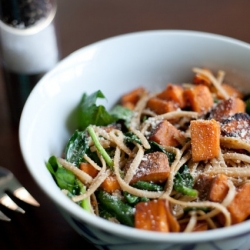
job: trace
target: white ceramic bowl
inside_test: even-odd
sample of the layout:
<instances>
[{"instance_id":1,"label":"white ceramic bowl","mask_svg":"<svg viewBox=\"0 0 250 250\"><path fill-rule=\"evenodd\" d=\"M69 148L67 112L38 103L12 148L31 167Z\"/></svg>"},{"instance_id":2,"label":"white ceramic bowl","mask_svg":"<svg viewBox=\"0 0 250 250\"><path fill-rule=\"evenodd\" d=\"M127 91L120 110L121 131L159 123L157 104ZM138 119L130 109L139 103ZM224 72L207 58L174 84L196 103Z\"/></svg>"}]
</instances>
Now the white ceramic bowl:
<instances>
[{"instance_id":1,"label":"white ceramic bowl","mask_svg":"<svg viewBox=\"0 0 250 250\"><path fill-rule=\"evenodd\" d=\"M119 98L122 94L140 85L144 86L150 90L163 89L167 82L179 83L191 80L192 72L192 67L207 67L211 69L223 69L226 73L226 80L234 83L238 83L245 93L250 91L250 45L234 39L218 35L191 31L159 30L157 31L147 31L123 35L101 41L85 47L73 53L57 65L53 70L46 74L33 90L27 101L22 114L20 124L20 143L22 154L28 169L37 183L48 197L52 200L68 221L82 236L87 238L100 249L133 249L142 250L153 249L158 250L169 249L173 250L190 249L214 250L249 249L250 241L250 221L226 228L196 233L168 234L143 231L112 223L97 217L86 212L63 195L55 183L45 166L45 162L52 155L61 155L65 144L74 130L73 121L69 118L72 111L79 102L83 92L92 93L100 88L107 98L106 108L110 108Z\"/></svg>"}]
</instances>

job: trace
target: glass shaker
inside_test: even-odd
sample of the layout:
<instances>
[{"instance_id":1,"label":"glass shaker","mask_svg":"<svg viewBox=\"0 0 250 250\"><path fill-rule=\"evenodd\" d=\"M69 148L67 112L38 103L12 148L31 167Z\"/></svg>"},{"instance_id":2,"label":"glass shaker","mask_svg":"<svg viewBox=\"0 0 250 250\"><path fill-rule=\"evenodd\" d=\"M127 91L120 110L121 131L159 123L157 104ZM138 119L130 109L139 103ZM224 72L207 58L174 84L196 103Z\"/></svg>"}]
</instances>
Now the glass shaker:
<instances>
[{"instance_id":1,"label":"glass shaker","mask_svg":"<svg viewBox=\"0 0 250 250\"><path fill-rule=\"evenodd\" d=\"M9 103L12 122L18 126L21 113L26 100L32 89L44 74L54 67L56 63L60 60L60 56L56 31L55 19L57 7L55 0L0 0L0 31L1 65L7 95Z\"/></svg>"}]
</instances>

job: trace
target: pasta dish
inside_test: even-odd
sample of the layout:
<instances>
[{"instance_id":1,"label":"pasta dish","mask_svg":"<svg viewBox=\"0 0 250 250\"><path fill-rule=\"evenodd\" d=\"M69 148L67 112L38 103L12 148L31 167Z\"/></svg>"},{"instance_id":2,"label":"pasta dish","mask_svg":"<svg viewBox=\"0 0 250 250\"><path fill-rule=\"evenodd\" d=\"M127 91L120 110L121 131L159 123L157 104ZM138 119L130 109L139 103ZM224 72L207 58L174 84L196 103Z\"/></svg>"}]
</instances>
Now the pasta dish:
<instances>
[{"instance_id":1,"label":"pasta dish","mask_svg":"<svg viewBox=\"0 0 250 250\"><path fill-rule=\"evenodd\" d=\"M189 83L167 83L165 89L157 93L151 93L143 87L138 87L120 97L120 102L111 111L107 111L104 106L95 104L98 98L106 98L100 90L90 95L84 93L77 111L78 127L65 146L65 150L61 156L51 156L47 161L46 165L59 188L74 202L87 211L110 221L139 229L163 232L192 232L210 230L230 226L247 220L250 214L250 117L248 113L248 102L241 91L225 82L225 72L220 70L214 74L211 70L202 68L193 68L193 81Z\"/></svg>"}]
</instances>

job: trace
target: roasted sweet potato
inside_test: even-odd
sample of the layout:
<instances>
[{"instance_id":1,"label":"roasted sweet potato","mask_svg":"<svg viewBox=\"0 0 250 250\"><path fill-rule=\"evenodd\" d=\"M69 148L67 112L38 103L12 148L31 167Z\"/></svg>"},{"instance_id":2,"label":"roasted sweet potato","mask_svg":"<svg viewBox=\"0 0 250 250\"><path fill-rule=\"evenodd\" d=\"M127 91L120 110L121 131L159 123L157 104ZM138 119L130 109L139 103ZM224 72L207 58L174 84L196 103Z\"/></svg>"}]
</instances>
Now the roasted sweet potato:
<instances>
[{"instance_id":1,"label":"roasted sweet potato","mask_svg":"<svg viewBox=\"0 0 250 250\"><path fill-rule=\"evenodd\" d=\"M135 227L138 229L163 232L179 232L180 228L178 223L173 215L172 215L167 201L162 199L158 199L160 200L154 200L147 202L141 202L136 205L135 218Z\"/></svg>"},{"instance_id":2,"label":"roasted sweet potato","mask_svg":"<svg viewBox=\"0 0 250 250\"><path fill-rule=\"evenodd\" d=\"M218 157L220 150L220 126L218 122L213 119L211 120L197 120L191 121L190 127L191 137L192 159L194 162L207 160L212 159Z\"/></svg>"},{"instance_id":3,"label":"roasted sweet potato","mask_svg":"<svg viewBox=\"0 0 250 250\"><path fill-rule=\"evenodd\" d=\"M94 178L98 174L98 170L91 165L92 164L82 162L82 164L81 162L79 168L83 171L90 175L90 176Z\"/></svg>"},{"instance_id":4,"label":"roasted sweet potato","mask_svg":"<svg viewBox=\"0 0 250 250\"><path fill-rule=\"evenodd\" d=\"M229 189L227 182L228 179L226 175L222 174L219 175L213 178L213 180L211 184L211 187L209 193L209 200L215 202L219 202L219 203L223 201L227 194Z\"/></svg>"},{"instance_id":5,"label":"roasted sweet potato","mask_svg":"<svg viewBox=\"0 0 250 250\"><path fill-rule=\"evenodd\" d=\"M222 101L217 104L211 111L209 118L212 119L212 118L218 121L221 121L237 113L244 113L245 111L245 104L241 99L232 97L230 98Z\"/></svg>"},{"instance_id":6,"label":"roasted sweet potato","mask_svg":"<svg viewBox=\"0 0 250 250\"><path fill-rule=\"evenodd\" d=\"M165 120L164 120L158 124L155 129L154 128L149 138L149 140L154 141L161 145L166 146L177 146L184 143L185 141L185 137L180 130L179 130L169 122Z\"/></svg>"},{"instance_id":7,"label":"roasted sweet potato","mask_svg":"<svg viewBox=\"0 0 250 250\"><path fill-rule=\"evenodd\" d=\"M143 87L138 87L140 88L137 88L128 93L124 94L121 98L121 105L133 110L136 104L140 98L146 91Z\"/></svg>"},{"instance_id":8,"label":"roasted sweet potato","mask_svg":"<svg viewBox=\"0 0 250 250\"><path fill-rule=\"evenodd\" d=\"M184 92L184 97L186 101L187 105L189 105L193 111L200 113L198 114L203 114L207 112L211 109L213 104L213 100L212 95L208 87L204 85L197 85L192 88L186 89Z\"/></svg>"},{"instance_id":9,"label":"roasted sweet potato","mask_svg":"<svg viewBox=\"0 0 250 250\"><path fill-rule=\"evenodd\" d=\"M177 103L180 108L184 108L185 107L184 90L182 86L175 84L168 84L165 90L164 90L156 96L159 98L168 101L172 101L176 103Z\"/></svg>"},{"instance_id":10,"label":"roasted sweet potato","mask_svg":"<svg viewBox=\"0 0 250 250\"><path fill-rule=\"evenodd\" d=\"M228 207L227 207L231 215L232 223L235 224L239 223L245 220L250 214L250 183L246 183L242 186L240 187L236 195L233 200L229 205Z\"/></svg>"},{"instance_id":11,"label":"roasted sweet potato","mask_svg":"<svg viewBox=\"0 0 250 250\"><path fill-rule=\"evenodd\" d=\"M233 87L228 84L224 83L221 84L222 87L230 97L233 97L241 99L243 98L243 94L237 89ZM213 88L211 91L215 93L218 99L224 99L224 97L221 93L217 91L218 90Z\"/></svg>"},{"instance_id":12,"label":"roasted sweet potato","mask_svg":"<svg viewBox=\"0 0 250 250\"><path fill-rule=\"evenodd\" d=\"M221 135L224 136L232 137L236 137L247 140L250 140L250 116L246 113L236 113L236 114L226 119L221 122Z\"/></svg>"},{"instance_id":13,"label":"roasted sweet potato","mask_svg":"<svg viewBox=\"0 0 250 250\"><path fill-rule=\"evenodd\" d=\"M116 190L120 190L121 188L117 179L116 176L112 175L111 175L107 177L101 185L100 187L105 191L109 193L112 193L116 191Z\"/></svg>"},{"instance_id":14,"label":"roasted sweet potato","mask_svg":"<svg viewBox=\"0 0 250 250\"><path fill-rule=\"evenodd\" d=\"M194 84L199 85L199 84L204 85L210 87L212 83L209 79L209 78L204 75L197 73L194 75L193 82ZM206 69L206 71L211 72L209 69Z\"/></svg>"},{"instance_id":15,"label":"roasted sweet potato","mask_svg":"<svg viewBox=\"0 0 250 250\"><path fill-rule=\"evenodd\" d=\"M162 114L177 110L179 107L177 103L176 102L163 100L159 98L155 97L151 98L150 98L147 103L147 108L148 108L154 112L159 115Z\"/></svg>"},{"instance_id":16,"label":"roasted sweet potato","mask_svg":"<svg viewBox=\"0 0 250 250\"><path fill-rule=\"evenodd\" d=\"M208 229L208 225L207 221L197 221L197 222L193 230L191 231L194 232L207 231ZM183 223L182 225L181 223L181 229L180 229L182 233L184 231L187 225L187 223Z\"/></svg>"},{"instance_id":17,"label":"roasted sweet potato","mask_svg":"<svg viewBox=\"0 0 250 250\"><path fill-rule=\"evenodd\" d=\"M157 183L161 183L166 181L169 176L170 172L170 168L167 155L161 152L154 152L145 155L139 165L135 174L130 182L130 184L132 184L138 181L149 181ZM131 161L128 161L125 167L125 170L129 168L132 161L132 158Z\"/></svg>"}]
</instances>

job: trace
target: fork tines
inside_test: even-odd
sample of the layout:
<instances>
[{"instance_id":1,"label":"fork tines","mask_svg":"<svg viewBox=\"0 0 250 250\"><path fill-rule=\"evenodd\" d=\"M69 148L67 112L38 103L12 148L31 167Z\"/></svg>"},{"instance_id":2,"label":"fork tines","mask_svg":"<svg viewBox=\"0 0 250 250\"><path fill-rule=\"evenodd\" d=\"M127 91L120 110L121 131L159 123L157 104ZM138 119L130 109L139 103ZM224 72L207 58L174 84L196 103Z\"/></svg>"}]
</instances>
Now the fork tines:
<instances>
[{"instance_id":1,"label":"fork tines","mask_svg":"<svg viewBox=\"0 0 250 250\"><path fill-rule=\"evenodd\" d=\"M31 195L20 183L10 171L2 167L0 167L0 204L8 208L8 209L22 213L26 212L14 202L7 193L7 191L11 192L14 196L23 201L31 205L36 206L40 206L40 205ZM3 212L0 211L0 220L10 221L10 218L6 216Z\"/></svg>"}]
</instances>

